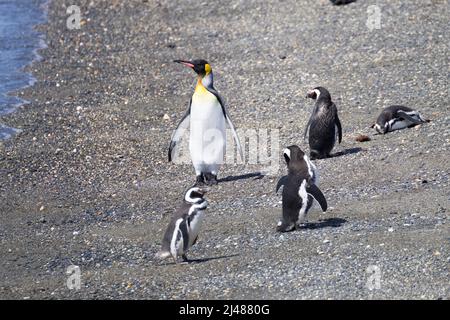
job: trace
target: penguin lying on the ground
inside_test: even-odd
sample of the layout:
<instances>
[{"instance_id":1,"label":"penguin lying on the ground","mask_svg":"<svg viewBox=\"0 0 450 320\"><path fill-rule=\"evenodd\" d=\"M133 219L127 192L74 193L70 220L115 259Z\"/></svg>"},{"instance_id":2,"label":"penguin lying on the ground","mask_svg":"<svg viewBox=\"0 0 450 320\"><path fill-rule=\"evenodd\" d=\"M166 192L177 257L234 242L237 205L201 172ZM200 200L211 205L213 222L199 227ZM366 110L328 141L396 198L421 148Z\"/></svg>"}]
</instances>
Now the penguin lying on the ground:
<instances>
[{"instance_id":1,"label":"penguin lying on the ground","mask_svg":"<svg viewBox=\"0 0 450 320\"><path fill-rule=\"evenodd\" d=\"M186 253L191 246L194 245L197 239L203 218L204 213L203 212L207 207L208 203L203 197L207 190L199 187L192 187L186 192L182 206L174 214L165 232L162 244L162 249L154 256L159 259L165 259L172 256L176 264L178 261L178 257L181 256L184 262L188 262L186 255Z\"/></svg>"},{"instance_id":2,"label":"penguin lying on the ground","mask_svg":"<svg viewBox=\"0 0 450 320\"><path fill-rule=\"evenodd\" d=\"M394 105L389 107L385 108L378 117L376 123L371 126L373 128L380 134L384 134L388 132L414 126L416 125L425 123L429 121L424 119L419 112L405 106Z\"/></svg>"},{"instance_id":3,"label":"penguin lying on the ground","mask_svg":"<svg viewBox=\"0 0 450 320\"><path fill-rule=\"evenodd\" d=\"M284 150L284 156L288 170L288 175L279 179L276 189L276 193L283 184L282 201L282 218L277 227L277 231L283 232L287 232L296 228L298 224L306 222L306 216L315 199L320 205L324 213L327 209L327 202L323 194L316 184L318 181L318 173L316 168L313 163L309 160L306 154L297 146L293 145Z\"/></svg>"},{"instance_id":4,"label":"penguin lying on the ground","mask_svg":"<svg viewBox=\"0 0 450 320\"><path fill-rule=\"evenodd\" d=\"M340 144L342 140L342 127L338 115L336 105L332 102L330 94L326 88L322 87L316 87L308 92L306 97L316 100L314 109L305 129L304 138L309 134L310 155L311 159L319 159L329 157L330 153L334 146L336 141L336 135Z\"/></svg>"},{"instance_id":5,"label":"penguin lying on the ground","mask_svg":"<svg viewBox=\"0 0 450 320\"><path fill-rule=\"evenodd\" d=\"M243 159L242 151L238 137L230 118L222 98L213 86L213 75L211 66L204 60L185 61L183 60L175 60L175 61L193 69L198 74L198 81L186 112L179 123L171 138L168 154L168 161L172 161L177 144L186 129L190 126L189 148L192 161L197 176L196 180L197 184L217 184L217 173L223 161L226 148L226 127L225 122L227 122L230 128L241 157Z\"/></svg>"}]
</instances>

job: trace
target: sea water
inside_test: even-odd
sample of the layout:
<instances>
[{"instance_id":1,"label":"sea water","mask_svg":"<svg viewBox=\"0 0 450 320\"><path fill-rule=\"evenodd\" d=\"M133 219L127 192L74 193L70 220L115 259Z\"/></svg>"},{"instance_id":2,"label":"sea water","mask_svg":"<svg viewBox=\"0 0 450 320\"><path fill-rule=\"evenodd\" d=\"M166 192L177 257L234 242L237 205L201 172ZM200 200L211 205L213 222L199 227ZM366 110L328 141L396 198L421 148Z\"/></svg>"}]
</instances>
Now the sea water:
<instances>
[{"instance_id":1,"label":"sea water","mask_svg":"<svg viewBox=\"0 0 450 320\"><path fill-rule=\"evenodd\" d=\"M35 60L39 60L38 49L45 48L45 41L44 36L35 30L34 25L46 22L46 10L47 0L0 0L0 115L12 112L19 106L28 102L10 94L10 93L25 87L33 85L36 80L28 73L24 71L24 68ZM0 140L9 139L18 130L6 126L0 122Z\"/></svg>"}]
</instances>

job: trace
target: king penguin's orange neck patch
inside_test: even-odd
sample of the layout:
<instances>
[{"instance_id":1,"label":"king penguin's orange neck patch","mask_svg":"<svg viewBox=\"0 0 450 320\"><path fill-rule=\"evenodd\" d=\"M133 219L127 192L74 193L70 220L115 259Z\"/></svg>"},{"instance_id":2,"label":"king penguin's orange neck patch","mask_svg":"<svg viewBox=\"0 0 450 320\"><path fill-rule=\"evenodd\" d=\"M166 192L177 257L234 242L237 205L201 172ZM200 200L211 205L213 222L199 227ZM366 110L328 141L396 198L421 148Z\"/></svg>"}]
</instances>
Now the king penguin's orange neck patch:
<instances>
[{"instance_id":1,"label":"king penguin's orange neck patch","mask_svg":"<svg viewBox=\"0 0 450 320\"><path fill-rule=\"evenodd\" d=\"M208 91L204 86L202 82L202 78L200 77L198 77L198 79L197 84L195 89L195 93L203 94L207 94L208 92Z\"/></svg>"}]
</instances>

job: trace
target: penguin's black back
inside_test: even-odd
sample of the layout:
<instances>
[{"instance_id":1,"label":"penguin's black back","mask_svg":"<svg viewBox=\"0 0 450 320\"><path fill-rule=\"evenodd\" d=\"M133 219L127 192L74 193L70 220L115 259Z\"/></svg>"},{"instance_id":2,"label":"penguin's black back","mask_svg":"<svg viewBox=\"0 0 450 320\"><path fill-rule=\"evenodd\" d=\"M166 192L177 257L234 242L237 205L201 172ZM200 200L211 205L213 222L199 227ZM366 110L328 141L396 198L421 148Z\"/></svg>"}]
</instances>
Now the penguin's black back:
<instances>
[{"instance_id":1,"label":"penguin's black back","mask_svg":"<svg viewBox=\"0 0 450 320\"><path fill-rule=\"evenodd\" d=\"M162 250L165 251L170 251L170 245L173 235L174 230L176 225L176 221L181 218L185 221L187 219L189 210L191 206L191 204L189 204L183 201L183 203L177 211L173 215L164 235L162 245Z\"/></svg>"},{"instance_id":2,"label":"penguin's black back","mask_svg":"<svg viewBox=\"0 0 450 320\"><path fill-rule=\"evenodd\" d=\"M382 126L387 122L397 117L397 111L402 111L409 112L414 110L410 108L405 106L398 105L394 105L386 108L381 112L377 119L377 123Z\"/></svg>"},{"instance_id":3,"label":"penguin's black back","mask_svg":"<svg viewBox=\"0 0 450 320\"><path fill-rule=\"evenodd\" d=\"M311 151L316 151L322 156L328 156L334 146L336 139L336 125L337 109L334 103L330 101L319 101L316 102L315 109L311 117L309 132L309 144Z\"/></svg>"},{"instance_id":4,"label":"penguin's black back","mask_svg":"<svg viewBox=\"0 0 450 320\"><path fill-rule=\"evenodd\" d=\"M283 188L282 197L282 208L284 220L294 224L297 220L299 211L302 205L302 200L299 195L299 189L301 184L306 177L305 175L301 174L297 174L289 173L286 182Z\"/></svg>"},{"instance_id":5,"label":"penguin's black back","mask_svg":"<svg viewBox=\"0 0 450 320\"><path fill-rule=\"evenodd\" d=\"M304 153L300 149L296 150L292 150L291 159L288 164L288 173L282 194L282 205L284 221L287 221L294 224L297 221L299 212L302 206L302 200L299 194L300 186L306 178L307 183L311 179L310 174L308 169L308 165L304 159Z\"/></svg>"}]
</instances>

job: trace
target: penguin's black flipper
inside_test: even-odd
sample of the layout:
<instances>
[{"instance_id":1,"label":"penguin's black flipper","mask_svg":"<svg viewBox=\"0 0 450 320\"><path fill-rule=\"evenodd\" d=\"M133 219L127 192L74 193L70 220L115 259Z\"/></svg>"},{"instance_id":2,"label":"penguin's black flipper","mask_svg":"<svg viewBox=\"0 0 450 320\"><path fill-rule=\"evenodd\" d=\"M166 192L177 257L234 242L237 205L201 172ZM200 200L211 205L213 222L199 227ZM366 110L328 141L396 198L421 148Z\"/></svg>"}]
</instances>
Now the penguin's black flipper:
<instances>
[{"instance_id":1,"label":"penguin's black flipper","mask_svg":"<svg viewBox=\"0 0 450 320\"><path fill-rule=\"evenodd\" d=\"M408 114L404 111L400 110L397 111L397 116L405 120L407 120L415 124L422 124L423 122L418 119L415 118Z\"/></svg>"},{"instance_id":2,"label":"penguin's black flipper","mask_svg":"<svg viewBox=\"0 0 450 320\"><path fill-rule=\"evenodd\" d=\"M287 178L289 177L286 176L284 176L280 178L277 184L276 189L276 193L278 193L279 188L287 182Z\"/></svg>"},{"instance_id":3,"label":"penguin's black flipper","mask_svg":"<svg viewBox=\"0 0 450 320\"><path fill-rule=\"evenodd\" d=\"M189 246L189 240L188 227L186 219L180 223L179 228L180 228L179 231L183 240L183 251L185 252L188 250Z\"/></svg>"},{"instance_id":4,"label":"penguin's black flipper","mask_svg":"<svg viewBox=\"0 0 450 320\"><path fill-rule=\"evenodd\" d=\"M168 152L168 161L171 162L174 158L174 153L176 145L183 135L185 131L189 127L190 121L190 112L192 100L192 97L191 99L188 108L178 124L171 137L171 139Z\"/></svg>"},{"instance_id":5,"label":"penguin's black flipper","mask_svg":"<svg viewBox=\"0 0 450 320\"><path fill-rule=\"evenodd\" d=\"M336 113L335 121L336 127L337 125L338 133L338 140L340 144L342 140L342 129L340 121Z\"/></svg>"},{"instance_id":6,"label":"penguin's black flipper","mask_svg":"<svg viewBox=\"0 0 450 320\"><path fill-rule=\"evenodd\" d=\"M343 5L351 3L357 1L355 0L329 0L335 5Z\"/></svg>"},{"instance_id":7,"label":"penguin's black flipper","mask_svg":"<svg viewBox=\"0 0 450 320\"><path fill-rule=\"evenodd\" d=\"M327 202L324 195L323 194L319 188L314 184L308 184L306 188L307 193L313 197L319 204L320 205L323 212L326 212L327 208Z\"/></svg>"},{"instance_id":8,"label":"penguin's black flipper","mask_svg":"<svg viewBox=\"0 0 450 320\"><path fill-rule=\"evenodd\" d=\"M304 140L306 140L308 133L311 122L311 117L310 117L306 126L304 133Z\"/></svg>"}]
</instances>

